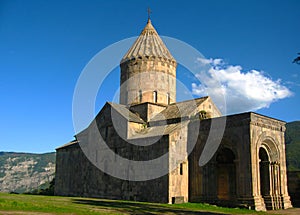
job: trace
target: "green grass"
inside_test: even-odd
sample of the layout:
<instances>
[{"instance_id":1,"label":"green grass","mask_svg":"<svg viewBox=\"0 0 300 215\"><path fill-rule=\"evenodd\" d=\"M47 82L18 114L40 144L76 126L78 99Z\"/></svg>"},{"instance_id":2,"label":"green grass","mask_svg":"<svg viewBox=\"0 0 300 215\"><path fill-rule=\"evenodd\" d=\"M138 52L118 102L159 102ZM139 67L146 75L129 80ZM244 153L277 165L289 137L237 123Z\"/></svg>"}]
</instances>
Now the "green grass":
<instances>
[{"instance_id":1,"label":"green grass","mask_svg":"<svg viewBox=\"0 0 300 215\"><path fill-rule=\"evenodd\" d=\"M94 214L185 214L189 215L200 214L253 214L264 214L266 213L252 211L244 209L223 208L206 204L190 203L178 204L174 205L164 204L147 203L128 201L123 201L109 200L90 198L63 197L28 195L14 194L8 194L0 193L0 215L5 211L24 212L28 212L27 215L31 212L35 212L51 214L74 214L78 215L89 214L93 215Z\"/></svg>"}]
</instances>

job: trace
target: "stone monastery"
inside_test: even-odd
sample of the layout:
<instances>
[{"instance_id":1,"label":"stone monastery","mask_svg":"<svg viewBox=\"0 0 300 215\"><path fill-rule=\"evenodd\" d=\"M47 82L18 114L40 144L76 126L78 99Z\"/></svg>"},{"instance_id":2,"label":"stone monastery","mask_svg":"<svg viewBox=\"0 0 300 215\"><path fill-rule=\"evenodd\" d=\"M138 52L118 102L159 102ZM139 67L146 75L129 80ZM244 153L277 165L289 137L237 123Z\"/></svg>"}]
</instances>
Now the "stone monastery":
<instances>
[{"instance_id":1,"label":"stone monastery","mask_svg":"<svg viewBox=\"0 0 300 215\"><path fill-rule=\"evenodd\" d=\"M56 149L57 150L55 195L76 196L167 203L194 202L204 202L229 206L240 206L256 210L262 210L283 209L292 207L287 187L286 161L284 135L285 129L285 122L250 112L226 116L222 116L220 112L210 97L205 97L176 103L176 71L177 63L159 36L149 18L146 26L132 46L121 60L120 67L121 71L120 80L120 104L107 102L87 128L75 135L75 140Z\"/></svg>"}]
</instances>

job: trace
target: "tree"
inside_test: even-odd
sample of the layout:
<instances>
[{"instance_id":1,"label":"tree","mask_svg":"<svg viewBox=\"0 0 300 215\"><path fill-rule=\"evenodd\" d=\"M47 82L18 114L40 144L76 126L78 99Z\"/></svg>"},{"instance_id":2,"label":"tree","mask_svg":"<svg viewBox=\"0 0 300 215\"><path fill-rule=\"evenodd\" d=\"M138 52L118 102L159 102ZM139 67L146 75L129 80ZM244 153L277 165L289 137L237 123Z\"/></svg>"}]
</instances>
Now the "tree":
<instances>
[{"instance_id":1,"label":"tree","mask_svg":"<svg viewBox=\"0 0 300 215\"><path fill-rule=\"evenodd\" d=\"M293 63L296 63L300 65L300 53L298 53L299 56L293 60Z\"/></svg>"}]
</instances>

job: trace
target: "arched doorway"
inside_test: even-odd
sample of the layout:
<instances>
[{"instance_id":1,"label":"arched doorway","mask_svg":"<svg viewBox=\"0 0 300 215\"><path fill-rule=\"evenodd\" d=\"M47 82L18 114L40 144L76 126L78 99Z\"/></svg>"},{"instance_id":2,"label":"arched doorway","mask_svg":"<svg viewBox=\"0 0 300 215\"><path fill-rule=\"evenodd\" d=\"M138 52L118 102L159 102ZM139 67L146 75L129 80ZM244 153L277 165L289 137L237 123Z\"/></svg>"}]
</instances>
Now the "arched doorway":
<instances>
[{"instance_id":1,"label":"arched doorway","mask_svg":"<svg viewBox=\"0 0 300 215\"><path fill-rule=\"evenodd\" d=\"M268 155L265 149L264 148L260 148L259 151L259 157L260 161L259 165L260 171L260 186L261 194L263 198L269 196L270 194L270 174L269 165L270 163Z\"/></svg>"},{"instance_id":2,"label":"arched doorway","mask_svg":"<svg viewBox=\"0 0 300 215\"><path fill-rule=\"evenodd\" d=\"M235 156L233 152L229 149L227 148L223 148L218 152L216 157L217 167L217 196L219 200L235 200L236 196L236 171L235 164L234 159L235 161Z\"/></svg>"},{"instance_id":3,"label":"arched doorway","mask_svg":"<svg viewBox=\"0 0 300 215\"><path fill-rule=\"evenodd\" d=\"M281 199L280 174L280 165L278 161L277 162L278 154L276 153L276 149L273 148L271 152L267 151L264 147L260 147L259 151L259 155L260 163L259 161L260 179L260 192L265 204L267 210L281 209L282 207ZM269 153L271 153L271 157L270 155Z\"/></svg>"}]
</instances>

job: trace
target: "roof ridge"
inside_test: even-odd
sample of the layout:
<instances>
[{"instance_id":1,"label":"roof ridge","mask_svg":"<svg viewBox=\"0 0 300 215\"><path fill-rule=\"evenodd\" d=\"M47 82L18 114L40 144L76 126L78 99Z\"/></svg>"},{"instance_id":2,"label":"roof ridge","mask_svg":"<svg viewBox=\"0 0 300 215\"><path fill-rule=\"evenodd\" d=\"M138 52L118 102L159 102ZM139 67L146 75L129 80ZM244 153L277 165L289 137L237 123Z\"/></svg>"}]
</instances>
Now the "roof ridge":
<instances>
[{"instance_id":1,"label":"roof ridge","mask_svg":"<svg viewBox=\"0 0 300 215\"><path fill-rule=\"evenodd\" d=\"M170 104L169 106L178 104L183 103L190 102L194 100L207 99L210 97L208 96L203 96L205 97L193 98L195 99L186 100L174 103Z\"/></svg>"},{"instance_id":2,"label":"roof ridge","mask_svg":"<svg viewBox=\"0 0 300 215\"><path fill-rule=\"evenodd\" d=\"M126 105L116 103L108 102L107 102L110 106L111 107L125 118L129 121L141 123L144 123L144 121L140 116L133 112L129 109L128 109ZM128 112L128 116L127 114ZM123 109L120 109L121 108ZM124 112L125 111L127 112Z\"/></svg>"}]
</instances>

